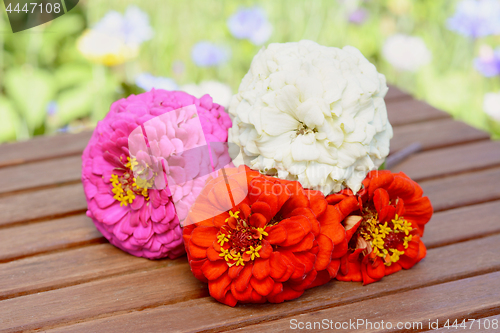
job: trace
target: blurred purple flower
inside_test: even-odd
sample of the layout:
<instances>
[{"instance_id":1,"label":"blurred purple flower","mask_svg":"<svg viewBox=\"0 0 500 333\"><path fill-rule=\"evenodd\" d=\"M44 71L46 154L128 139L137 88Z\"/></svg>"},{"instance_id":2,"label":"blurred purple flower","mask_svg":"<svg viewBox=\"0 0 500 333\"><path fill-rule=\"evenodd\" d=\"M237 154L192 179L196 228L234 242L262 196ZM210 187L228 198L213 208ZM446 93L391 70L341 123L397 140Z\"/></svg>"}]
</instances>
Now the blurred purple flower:
<instances>
[{"instance_id":1,"label":"blurred purple flower","mask_svg":"<svg viewBox=\"0 0 500 333\"><path fill-rule=\"evenodd\" d=\"M241 8L227 20L227 24L230 31L233 36L239 39L249 39L253 44L258 45L264 44L271 36L273 29L267 18L266 12L261 7L255 7L251 8Z\"/></svg>"},{"instance_id":2,"label":"blurred purple flower","mask_svg":"<svg viewBox=\"0 0 500 333\"><path fill-rule=\"evenodd\" d=\"M162 77L156 77L149 73L143 73L136 77L135 82L137 86L145 90L145 91L149 91L153 89L153 88L158 89L162 89L172 91L179 89L177 85L173 79Z\"/></svg>"},{"instance_id":3,"label":"blurred purple flower","mask_svg":"<svg viewBox=\"0 0 500 333\"><path fill-rule=\"evenodd\" d=\"M150 24L148 15L136 6L131 5L125 11L124 15L116 11L109 11L94 27L95 30L104 34L117 37L124 41L127 45L139 45L153 37L154 32Z\"/></svg>"},{"instance_id":4,"label":"blurred purple flower","mask_svg":"<svg viewBox=\"0 0 500 333\"><path fill-rule=\"evenodd\" d=\"M500 75L500 46L494 52L489 47L489 51L484 52L480 52L480 56L474 59L474 66L480 73L486 77L491 77L495 76Z\"/></svg>"},{"instance_id":5,"label":"blurred purple flower","mask_svg":"<svg viewBox=\"0 0 500 333\"><path fill-rule=\"evenodd\" d=\"M225 62L229 59L229 55L227 51L221 47L213 43L206 41L202 41L195 44L191 52L192 58L195 64L201 67L207 67L216 66L221 64Z\"/></svg>"},{"instance_id":6,"label":"blurred purple flower","mask_svg":"<svg viewBox=\"0 0 500 333\"><path fill-rule=\"evenodd\" d=\"M49 116L52 116L56 114L57 113L58 105L56 101L51 101L47 104L46 111Z\"/></svg>"},{"instance_id":7,"label":"blurred purple flower","mask_svg":"<svg viewBox=\"0 0 500 333\"><path fill-rule=\"evenodd\" d=\"M363 8L359 8L355 10L349 15L349 22L360 25L364 23L368 17L368 12Z\"/></svg>"},{"instance_id":8,"label":"blurred purple flower","mask_svg":"<svg viewBox=\"0 0 500 333\"><path fill-rule=\"evenodd\" d=\"M476 38L489 35L500 34L500 1L496 0L462 0L457 7L454 16L450 17L447 22L447 25L449 29L468 37Z\"/></svg>"}]
</instances>

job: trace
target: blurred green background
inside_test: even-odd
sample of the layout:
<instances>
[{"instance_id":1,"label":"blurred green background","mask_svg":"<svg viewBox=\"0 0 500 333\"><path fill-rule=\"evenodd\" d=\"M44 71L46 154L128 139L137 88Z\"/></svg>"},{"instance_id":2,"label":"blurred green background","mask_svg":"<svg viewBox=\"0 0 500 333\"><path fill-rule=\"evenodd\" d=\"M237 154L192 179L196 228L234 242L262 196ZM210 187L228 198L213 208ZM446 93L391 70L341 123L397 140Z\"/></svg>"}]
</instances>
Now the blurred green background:
<instances>
[{"instance_id":1,"label":"blurred green background","mask_svg":"<svg viewBox=\"0 0 500 333\"><path fill-rule=\"evenodd\" d=\"M492 53L500 44L500 34L492 32L484 36L465 36L449 26L449 19L454 16L461 1L411 0L358 1L338 0L279 0L245 1L223 0L151 0L143 1L121 0L83 0L71 11L53 21L23 32L12 34L5 10L0 19L0 71L0 142L28 139L35 135L80 131L92 127L105 115L113 101L133 93L143 92L144 84L138 81L141 74L150 73L146 79L181 88L207 81L217 81L222 85L209 88L235 92L253 57L263 45L243 36L249 24L233 27L228 20L245 8L259 9L259 13L240 13L239 18L251 21L250 28L264 25L261 35L270 34L263 44L311 39L323 45L341 47L353 44L387 77L389 82L468 123L499 136L500 127L494 116L484 113L485 95L490 92L489 109L495 109L496 99L491 93L500 93L500 75L486 75L473 64L481 57L495 67ZM101 51L92 48L94 36L89 34L112 10L123 16L131 5L143 12L147 27L137 27L137 19L128 35L143 31L143 36L138 40L119 43L119 36L108 36L116 45L105 39L96 41L119 51L111 55L94 54ZM203 40L212 43L204 48L206 59L193 59L193 47ZM407 37L393 39L394 35ZM111 28L110 34L119 33ZM204 91L202 84L197 91Z\"/></svg>"}]
</instances>

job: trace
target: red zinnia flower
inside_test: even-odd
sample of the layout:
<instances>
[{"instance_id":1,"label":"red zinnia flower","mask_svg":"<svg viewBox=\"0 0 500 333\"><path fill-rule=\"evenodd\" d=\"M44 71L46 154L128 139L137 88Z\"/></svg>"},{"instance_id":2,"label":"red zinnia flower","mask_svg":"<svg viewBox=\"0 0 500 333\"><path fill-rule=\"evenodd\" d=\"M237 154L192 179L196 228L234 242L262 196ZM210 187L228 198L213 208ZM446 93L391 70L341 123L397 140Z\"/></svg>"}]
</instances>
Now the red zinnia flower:
<instances>
[{"instance_id":1,"label":"red zinnia flower","mask_svg":"<svg viewBox=\"0 0 500 333\"><path fill-rule=\"evenodd\" d=\"M336 279L344 281L362 281L367 284L378 281L383 277L401 270L401 268L409 269L426 256L426 248L421 239L423 235L425 225L431 218L433 211L430 201L427 197L422 197L423 192L420 186L403 173L394 174L389 171L371 171L363 183L364 187L355 197L349 189L327 197L328 203L338 207L347 233L348 245L348 251L341 261L341 267Z\"/></svg>"},{"instance_id":2,"label":"red zinnia flower","mask_svg":"<svg viewBox=\"0 0 500 333\"><path fill-rule=\"evenodd\" d=\"M208 282L210 294L220 302L233 306L237 303L261 303L266 301L278 303L299 297L306 289L326 283L336 275L340 265L340 259L346 252L345 231L336 215L337 208L328 204L321 192L303 189L299 182L282 180L272 177L263 175L246 167L240 167L209 181L186 220L183 235L189 262L193 273L201 281ZM240 184L241 188L247 187L248 193L241 203L234 205L228 202L228 183ZM199 221L199 212L215 212L225 211L217 216ZM234 185L229 192L235 194ZM230 210L219 207L232 207Z\"/></svg>"}]
</instances>

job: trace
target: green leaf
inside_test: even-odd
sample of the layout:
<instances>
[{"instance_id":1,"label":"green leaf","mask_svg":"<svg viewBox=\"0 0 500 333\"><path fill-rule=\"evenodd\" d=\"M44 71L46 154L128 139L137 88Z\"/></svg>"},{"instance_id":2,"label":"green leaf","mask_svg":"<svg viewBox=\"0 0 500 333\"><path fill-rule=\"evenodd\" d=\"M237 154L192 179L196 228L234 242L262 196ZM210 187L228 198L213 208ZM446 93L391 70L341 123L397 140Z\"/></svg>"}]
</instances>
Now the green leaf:
<instances>
[{"instance_id":1,"label":"green leaf","mask_svg":"<svg viewBox=\"0 0 500 333\"><path fill-rule=\"evenodd\" d=\"M33 68L34 69L16 67L7 71L5 78L5 86L7 94L14 103L17 109L24 118L31 133L38 127L42 125L45 121L47 104L54 98L55 89L54 80L50 74L44 70Z\"/></svg>"},{"instance_id":2,"label":"green leaf","mask_svg":"<svg viewBox=\"0 0 500 333\"><path fill-rule=\"evenodd\" d=\"M12 141L17 138L17 130L20 125L20 121L19 116L14 109L11 102L4 97L0 95L0 142Z\"/></svg>"},{"instance_id":3,"label":"green leaf","mask_svg":"<svg viewBox=\"0 0 500 333\"><path fill-rule=\"evenodd\" d=\"M83 82L87 82L92 80L92 67L86 64L72 63L68 63L58 68L55 73L55 78L57 89L61 90L64 89L81 84Z\"/></svg>"},{"instance_id":4,"label":"green leaf","mask_svg":"<svg viewBox=\"0 0 500 333\"><path fill-rule=\"evenodd\" d=\"M93 95L91 82L85 82L74 88L68 89L60 93L56 101L58 106L57 109L58 126L66 125L73 120L88 116L91 112L93 104Z\"/></svg>"}]
</instances>

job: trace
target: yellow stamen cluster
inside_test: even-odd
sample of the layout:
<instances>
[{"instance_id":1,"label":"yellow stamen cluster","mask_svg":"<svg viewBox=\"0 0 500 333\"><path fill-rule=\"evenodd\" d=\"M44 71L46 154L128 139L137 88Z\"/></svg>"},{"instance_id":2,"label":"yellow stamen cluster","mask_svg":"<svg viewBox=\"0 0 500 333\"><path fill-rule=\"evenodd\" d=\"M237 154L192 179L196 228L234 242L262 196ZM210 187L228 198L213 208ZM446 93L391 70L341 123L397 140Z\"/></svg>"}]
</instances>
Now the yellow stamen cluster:
<instances>
[{"instance_id":1,"label":"yellow stamen cluster","mask_svg":"<svg viewBox=\"0 0 500 333\"><path fill-rule=\"evenodd\" d=\"M397 262L405 252L397 249L394 244L391 244L391 239L395 238L401 240L400 233L404 233L406 235L402 238L404 250L408 249L408 243L412 240L413 236L409 234L413 229L408 221L396 215L394 219L389 223L385 221L382 225L377 219L377 215L366 220L360 231L360 234L366 241L371 243L373 250L373 254L384 259L385 265L389 266L393 263Z\"/></svg>"},{"instance_id":2,"label":"yellow stamen cluster","mask_svg":"<svg viewBox=\"0 0 500 333\"><path fill-rule=\"evenodd\" d=\"M126 170L120 178L117 174L112 174L110 181L113 187L112 192L114 194L113 198L120 202L120 206L131 204L136 197L136 195L141 195L147 200L149 200L148 192L148 188L152 188L152 181L147 181L140 178L136 179L133 175L133 170L138 164L135 158L130 159L130 157L127 157L128 162L125 164Z\"/></svg>"},{"instance_id":3,"label":"yellow stamen cluster","mask_svg":"<svg viewBox=\"0 0 500 333\"><path fill-rule=\"evenodd\" d=\"M264 236L268 236L268 234L265 230L265 228L256 228L248 225L246 221L239 217L240 211L235 212L229 211L230 216L224 221L227 223L231 217L237 221L234 221L222 228L217 236L217 242L220 246L220 251L219 256L223 258L227 263L229 267L235 266L244 266L246 262L260 257L259 251L263 248L260 242Z\"/></svg>"}]
</instances>

